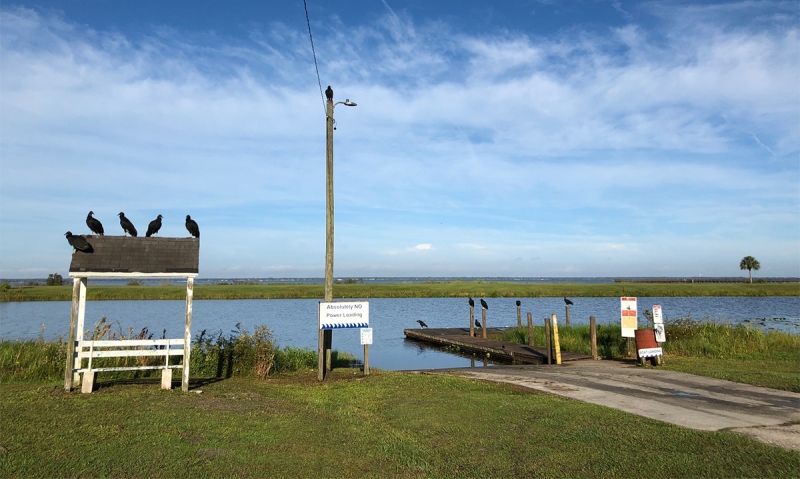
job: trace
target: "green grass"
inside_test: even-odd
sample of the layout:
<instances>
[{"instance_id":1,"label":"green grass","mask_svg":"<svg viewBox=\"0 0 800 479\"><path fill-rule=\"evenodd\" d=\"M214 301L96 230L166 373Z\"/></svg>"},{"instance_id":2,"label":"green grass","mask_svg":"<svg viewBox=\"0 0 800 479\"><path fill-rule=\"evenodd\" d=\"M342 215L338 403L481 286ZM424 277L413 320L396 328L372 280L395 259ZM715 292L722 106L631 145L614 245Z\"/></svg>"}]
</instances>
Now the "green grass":
<instances>
[{"instance_id":1,"label":"green grass","mask_svg":"<svg viewBox=\"0 0 800 479\"><path fill-rule=\"evenodd\" d=\"M449 282L379 284L334 284L333 293L335 298L400 298L433 297L556 297L564 296L579 297L617 297L626 296L649 297L726 296L800 296L800 283L671 283L667 284L643 283L572 284L568 283L528 284L500 282L475 282L453 281ZM238 285L195 285L194 290L194 299L310 299L323 298L325 286L308 284L285 284L263 285L242 284ZM157 299L176 300L185 299L186 289L180 286L95 286L90 283L87 289L87 298L91 300L153 300ZM17 301L71 301L72 286L22 286L0 291L0 302Z\"/></svg>"},{"instance_id":2,"label":"green grass","mask_svg":"<svg viewBox=\"0 0 800 479\"><path fill-rule=\"evenodd\" d=\"M800 454L770 446L731 432L695 431L598 406L503 385L458 378L373 371L367 378L355 370L337 369L321 384L311 372L267 381L239 378L193 384L193 392L163 391L155 384L106 384L90 396L66 392L52 382L4 384L0 391L3 420L0 477L315 477L605 477L790 477L796 474Z\"/></svg>"}]
</instances>

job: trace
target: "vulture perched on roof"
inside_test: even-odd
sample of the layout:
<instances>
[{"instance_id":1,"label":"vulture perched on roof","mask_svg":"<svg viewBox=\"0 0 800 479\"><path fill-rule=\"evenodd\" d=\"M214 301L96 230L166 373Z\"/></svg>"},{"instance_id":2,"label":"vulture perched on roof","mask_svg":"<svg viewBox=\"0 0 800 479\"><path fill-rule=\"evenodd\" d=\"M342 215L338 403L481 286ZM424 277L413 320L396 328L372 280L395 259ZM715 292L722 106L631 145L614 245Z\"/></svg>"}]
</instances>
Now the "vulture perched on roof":
<instances>
[{"instance_id":1,"label":"vulture perched on roof","mask_svg":"<svg viewBox=\"0 0 800 479\"><path fill-rule=\"evenodd\" d=\"M117 215L120 217L120 224L125 234L129 234L133 237L137 237L138 234L136 229L132 223L126 218L123 212L121 212Z\"/></svg>"},{"instance_id":2,"label":"vulture perched on roof","mask_svg":"<svg viewBox=\"0 0 800 479\"><path fill-rule=\"evenodd\" d=\"M93 252L93 248L83 236L77 236L73 235L70 231L66 231L65 235L69 243L74 249L73 254L79 251L89 253Z\"/></svg>"},{"instance_id":3,"label":"vulture perched on roof","mask_svg":"<svg viewBox=\"0 0 800 479\"><path fill-rule=\"evenodd\" d=\"M104 229L100 221L96 219L91 215L95 214L91 211L87 214L86 223L92 233L99 235L104 235Z\"/></svg>"},{"instance_id":4,"label":"vulture perched on roof","mask_svg":"<svg viewBox=\"0 0 800 479\"><path fill-rule=\"evenodd\" d=\"M199 238L200 234L198 225L195 221L191 219L190 215L187 215L185 224L186 228L191 235L196 238Z\"/></svg>"},{"instance_id":5,"label":"vulture perched on roof","mask_svg":"<svg viewBox=\"0 0 800 479\"><path fill-rule=\"evenodd\" d=\"M157 234L160 229L162 225L162 215L159 214L156 219L150 222L146 233L146 237L150 237L155 234Z\"/></svg>"}]
</instances>

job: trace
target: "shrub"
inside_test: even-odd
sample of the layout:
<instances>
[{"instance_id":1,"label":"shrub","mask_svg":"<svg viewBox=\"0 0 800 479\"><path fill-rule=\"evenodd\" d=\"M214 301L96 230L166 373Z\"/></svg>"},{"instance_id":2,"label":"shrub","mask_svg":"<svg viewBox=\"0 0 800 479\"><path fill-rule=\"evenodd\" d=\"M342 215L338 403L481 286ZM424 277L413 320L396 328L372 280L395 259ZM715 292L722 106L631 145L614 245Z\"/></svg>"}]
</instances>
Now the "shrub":
<instances>
[{"instance_id":1,"label":"shrub","mask_svg":"<svg viewBox=\"0 0 800 479\"><path fill-rule=\"evenodd\" d=\"M61 275L57 273L54 273L49 275L46 281L46 286L62 286L63 284L63 279Z\"/></svg>"}]
</instances>

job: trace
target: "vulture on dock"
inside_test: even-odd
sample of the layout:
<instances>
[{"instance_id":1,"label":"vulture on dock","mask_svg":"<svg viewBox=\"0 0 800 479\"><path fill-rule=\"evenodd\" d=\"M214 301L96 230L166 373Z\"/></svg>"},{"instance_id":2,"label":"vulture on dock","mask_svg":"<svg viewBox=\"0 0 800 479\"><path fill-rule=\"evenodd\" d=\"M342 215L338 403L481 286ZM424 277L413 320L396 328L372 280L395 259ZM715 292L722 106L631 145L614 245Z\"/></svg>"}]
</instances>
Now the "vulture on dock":
<instances>
[{"instance_id":1,"label":"vulture on dock","mask_svg":"<svg viewBox=\"0 0 800 479\"><path fill-rule=\"evenodd\" d=\"M421 327L421 328L425 328L429 326L423 321L421 320L416 320L416 322L418 322Z\"/></svg>"},{"instance_id":2,"label":"vulture on dock","mask_svg":"<svg viewBox=\"0 0 800 479\"><path fill-rule=\"evenodd\" d=\"M186 228L193 237L199 238L200 234L198 225L195 221L191 219L190 215L186 215L186 220L185 224Z\"/></svg>"},{"instance_id":3,"label":"vulture on dock","mask_svg":"<svg viewBox=\"0 0 800 479\"><path fill-rule=\"evenodd\" d=\"M482 327L482 326L478 319L476 317L475 322L475 324L476 328L481 329Z\"/></svg>"},{"instance_id":4,"label":"vulture on dock","mask_svg":"<svg viewBox=\"0 0 800 479\"><path fill-rule=\"evenodd\" d=\"M120 212L118 215L120 218L120 224L125 234L129 234L133 237L137 237L138 235L137 231L132 222L125 217L124 212Z\"/></svg>"},{"instance_id":5,"label":"vulture on dock","mask_svg":"<svg viewBox=\"0 0 800 479\"><path fill-rule=\"evenodd\" d=\"M65 235L69 244L74 248L73 253L74 254L78 251L89 253L93 252L93 248L84 237L79 235L77 236L73 235L70 231L66 231Z\"/></svg>"},{"instance_id":6,"label":"vulture on dock","mask_svg":"<svg viewBox=\"0 0 800 479\"><path fill-rule=\"evenodd\" d=\"M104 229L100 221L96 219L91 215L95 214L91 211L87 214L86 223L92 233L96 234L101 236L104 235Z\"/></svg>"},{"instance_id":7,"label":"vulture on dock","mask_svg":"<svg viewBox=\"0 0 800 479\"><path fill-rule=\"evenodd\" d=\"M156 219L150 222L146 233L146 237L150 237L155 234L157 234L160 229L162 225L162 215L159 214Z\"/></svg>"}]
</instances>

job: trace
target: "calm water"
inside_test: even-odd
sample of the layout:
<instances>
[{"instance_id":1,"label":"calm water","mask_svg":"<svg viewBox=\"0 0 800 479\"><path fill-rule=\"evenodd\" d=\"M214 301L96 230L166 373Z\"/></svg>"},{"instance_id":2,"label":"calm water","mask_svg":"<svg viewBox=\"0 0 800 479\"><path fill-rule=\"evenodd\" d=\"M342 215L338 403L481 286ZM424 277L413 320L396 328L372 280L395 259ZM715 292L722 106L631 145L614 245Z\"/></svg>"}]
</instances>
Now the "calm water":
<instances>
[{"instance_id":1,"label":"calm water","mask_svg":"<svg viewBox=\"0 0 800 479\"><path fill-rule=\"evenodd\" d=\"M370 325L373 329L373 343L370 347L370 366L390 370L470 366L470 360L439 351L405 339L402 329L418 327L416 320L421 319L431 327L468 327L469 307L465 298L411 298L407 299L370 299ZM257 325L265 325L272 330L279 345L317 349L317 300L285 300L196 300L193 304L193 337L205 329L210 334L221 332L227 335L239 323L251 332ZM763 330L778 330L800 334L800 297L702 297L670 298L639 298L638 309L643 322L643 311L657 304L662 306L665 319L686 318L738 324L744 323ZM163 328L169 338L183 337L185 301L87 301L85 327L90 330L104 315L117 331L131 328L137 333L146 326L156 337L161 337ZM0 302L0 338L5 340L42 338L52 340L68 334L71 302ZM601 324L619 323L619 298L574 298L571 313L571 324L587 324L591 315ZM562 298L519 298L522 302L522 318L525 325L527 312L531 312L536 326L543 325L543 319L555 313L560 324L564 324L565 307ZM516 298L488 298L487 321L490 327L516 326ZM359 329L334 331L333 348L363 359L363 348L360 344Z\"/></svg>"}]
</instances>

